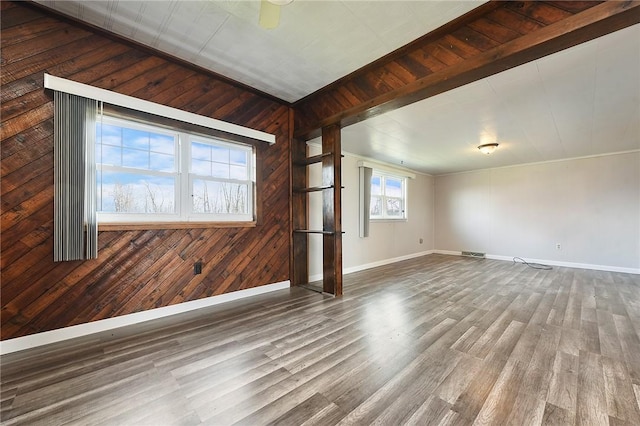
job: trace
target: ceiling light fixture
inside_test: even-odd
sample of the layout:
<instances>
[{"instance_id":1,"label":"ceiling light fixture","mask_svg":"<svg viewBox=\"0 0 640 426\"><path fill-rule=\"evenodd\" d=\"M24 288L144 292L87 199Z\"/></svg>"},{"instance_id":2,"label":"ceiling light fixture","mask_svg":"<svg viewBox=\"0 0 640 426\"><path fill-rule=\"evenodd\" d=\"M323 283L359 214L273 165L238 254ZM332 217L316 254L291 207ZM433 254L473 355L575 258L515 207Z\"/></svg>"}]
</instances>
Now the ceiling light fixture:
<instances>
[{"instance_id":1,"label":"ceiling light fixture","mask_svg":"<svg viewBox=\"0 0 640 426\"><path fill-rule=\"evenodd\" d=\"M479 146L478 147L479 150L484 154L488 155L494 152L497 148L499 144L497 143L489 143L487 144L483 144Z\"/></svg>"},{"instance_id":2,"label":"ceiling light fixture","mask_svg":"<svg viewBox=\"0 0 640 426\"><path fill-rule=\"evenodd\" d=\"M293 2L293 0L261 0L261 6L259 16L259 25L263 28L268 29L272 29L276 28L279 24L280 15L280 11L281 7L285 6Z\"/></svg>"}]
</instances>

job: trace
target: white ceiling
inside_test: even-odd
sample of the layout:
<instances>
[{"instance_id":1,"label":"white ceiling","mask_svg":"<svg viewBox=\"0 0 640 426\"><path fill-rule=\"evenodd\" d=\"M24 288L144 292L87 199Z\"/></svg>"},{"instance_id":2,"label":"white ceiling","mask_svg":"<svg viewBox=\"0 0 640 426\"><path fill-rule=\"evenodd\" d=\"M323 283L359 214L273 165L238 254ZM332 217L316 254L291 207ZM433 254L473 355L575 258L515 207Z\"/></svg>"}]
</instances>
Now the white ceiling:
<instances>
[{"instance_id":1,"label":"white ceiling","mask_svg":"<svg viewBox=\"0 0 640 426\"><path fill-rule=\"evenodd\" d=\"M206 68L289 102L293 102L433 30L480 5L485 1L409 1L297 0L281 8L280 25L271 31L258 26L260 0L178 0L170 1L94 0L90 1L72 0L35 0L40 3L73 17Z\"/></svg>"},{"instance_id":2,"label":"white ceiling","mask_svg":"<svg viewBox=\"0 0 640 426\"><path fill-rule=\"evenodd\" d=\"M640 149L640 24L633 26L425 100L344 128L342 132L342 146L345 151L399 165L434 175L526 163L548 161ZM478 144L498 142L500 147L491 155L482 155L477 148Z\"/></svg>"},{"instance_id":3,"label":"white ceiling","mask_svg":"<svg viewBox=\"0 0 640 426\"><path fill-rule=\"evenodd\" d=\"M598 39L343 129L342 150L431 174L439 174L640 149L640 24ZM37 1L66 14L181 58L288 101L295 101L474 8L482 2L436 1L319 1L297 0L282 9L280 26L273 31L258 27L259 1L214 0L192 1ZM476 146L487 142L499 142L500 148L490 156L480 155Z\"/></svg>"}]
</instances>

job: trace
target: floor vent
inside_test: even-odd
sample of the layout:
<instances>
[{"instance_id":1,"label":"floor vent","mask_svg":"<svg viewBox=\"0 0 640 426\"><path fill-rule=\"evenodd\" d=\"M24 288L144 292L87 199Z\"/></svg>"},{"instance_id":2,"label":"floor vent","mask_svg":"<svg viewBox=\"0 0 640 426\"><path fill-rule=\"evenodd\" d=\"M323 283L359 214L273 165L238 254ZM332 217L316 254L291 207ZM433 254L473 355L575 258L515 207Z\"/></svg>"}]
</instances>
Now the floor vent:
<instances>
[{"instance_id":1,"label":"floor vent","mask_svg":"<svg viewBox=\"0 0 640 426\"><path fill-rule=\"evenodd\" d=\"M463 257L464 256L478 258L486 258L485 253L477 252L466 251L462 251L461 253Z\"/></svg>"}]
</instances>

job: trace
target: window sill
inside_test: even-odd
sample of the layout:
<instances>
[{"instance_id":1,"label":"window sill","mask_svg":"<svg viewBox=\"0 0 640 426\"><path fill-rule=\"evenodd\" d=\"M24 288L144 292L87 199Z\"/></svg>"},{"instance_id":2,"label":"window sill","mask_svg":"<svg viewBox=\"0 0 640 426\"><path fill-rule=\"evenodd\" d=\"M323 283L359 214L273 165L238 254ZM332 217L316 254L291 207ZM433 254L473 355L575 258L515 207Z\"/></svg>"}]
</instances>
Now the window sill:
<instances>
[{"instance_id":1,"label":"window sill","mask_svg":"<svg viewBox=\"0 0 640 426\"><path fill-rule=\"evenodd\" d=\"M183 229L206 228L245 228L256 227L256 221L248 221L246 222L176 222L136 223L106 223L98 225L98 231L117 231L140 230L171 229Z\"/></svg>"},{"instance_id":2,"label":"window sill","mask_svg":"<svg viewBox=\"0 0 640 426\"><path fill-rule=\"evenodd\" d=\"M406 218L402 218L394 219L387 218L383 219L370 219L370 222L373 223L391 223L406 222L409 220Z\"/></svg>"}]
</instances>

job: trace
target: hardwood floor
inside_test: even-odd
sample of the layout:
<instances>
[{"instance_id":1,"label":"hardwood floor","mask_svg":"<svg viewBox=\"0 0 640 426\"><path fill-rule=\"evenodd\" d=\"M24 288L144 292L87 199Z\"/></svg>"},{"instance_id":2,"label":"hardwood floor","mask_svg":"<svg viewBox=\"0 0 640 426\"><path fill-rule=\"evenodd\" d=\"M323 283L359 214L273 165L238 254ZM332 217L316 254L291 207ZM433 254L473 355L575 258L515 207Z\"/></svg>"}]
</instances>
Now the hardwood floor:
<instances>
[{"instance_id":1,"label":"hardwood floor","mask_svg":"<svg viewBox=\"0 0 640 426\"><path fill-rule=\"evenodd\" d=\"M344 276L345 297L334 299L297 287L215 307L194 315L128 328L114 336L106 335L2 357L2 424L157 425L281 424L285 425L396 424L633 425L640 425L640 275L561 268L543 271L508 262L432 255Z\"/></svg>"}]
</instances>

